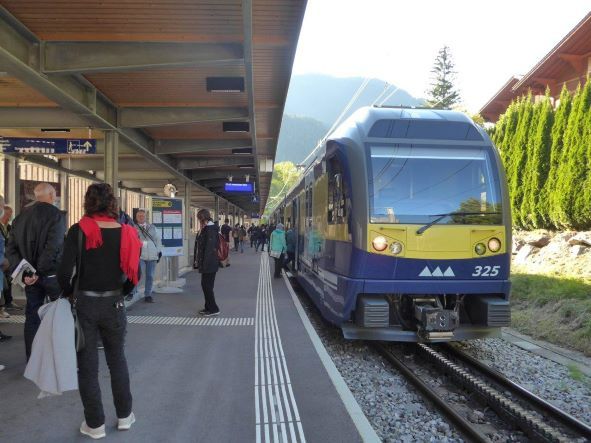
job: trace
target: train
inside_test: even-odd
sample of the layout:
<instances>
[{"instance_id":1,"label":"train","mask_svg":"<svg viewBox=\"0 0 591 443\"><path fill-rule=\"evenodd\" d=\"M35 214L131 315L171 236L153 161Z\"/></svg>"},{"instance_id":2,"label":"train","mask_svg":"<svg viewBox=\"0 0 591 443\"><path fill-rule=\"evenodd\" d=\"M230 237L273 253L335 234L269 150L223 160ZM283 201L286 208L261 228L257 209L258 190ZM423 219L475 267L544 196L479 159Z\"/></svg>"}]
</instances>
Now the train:
<instances>
[{"instance_id":1,"label":"train","mask_svg":"<svg viewBox=\"0 0 591 443\"><path fill-rule=\"evenodd\" d=\"M505 174L498 151L484 130L463 113L458 111L395 107L365 107L356 111L318 146L311 162L271 216L271 220L294 230L296 247L293 274L327 321L341 328L345 338L407 342L444 342L499 336L502 327L510 324L510 296L511 212Z\"/></svg>"}]
</instances>

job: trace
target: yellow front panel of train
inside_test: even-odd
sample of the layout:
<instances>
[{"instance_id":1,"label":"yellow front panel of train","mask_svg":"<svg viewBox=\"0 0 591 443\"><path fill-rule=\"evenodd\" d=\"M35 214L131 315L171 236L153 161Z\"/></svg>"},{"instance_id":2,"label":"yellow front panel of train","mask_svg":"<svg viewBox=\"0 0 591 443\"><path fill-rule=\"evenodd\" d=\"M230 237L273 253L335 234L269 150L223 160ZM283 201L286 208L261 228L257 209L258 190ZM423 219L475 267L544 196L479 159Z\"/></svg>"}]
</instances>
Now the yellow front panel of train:
<instances>
[{"instance_id":1,"label":"yellow front panel of train","mask_svg":"<svg viewBox=\"0 0 591 443\"><path fill-rule=\"evenodd\" d=\"M478 257L486 257L506 253L507 249L505 231L505 226L456 225L452 226L447 225L432 226L421 234L415 233L422 225L382 224L369 224L368 233L367 252L397 257L420 259L466 259ZM493 239L498 239L500 243L500 249L494 252L489 249L488 244ZM483 244L485 248L484 254L477 254L476 249L477 244ZM401 249L398 253L392 252Z\"/></svg>"}]
</instances>

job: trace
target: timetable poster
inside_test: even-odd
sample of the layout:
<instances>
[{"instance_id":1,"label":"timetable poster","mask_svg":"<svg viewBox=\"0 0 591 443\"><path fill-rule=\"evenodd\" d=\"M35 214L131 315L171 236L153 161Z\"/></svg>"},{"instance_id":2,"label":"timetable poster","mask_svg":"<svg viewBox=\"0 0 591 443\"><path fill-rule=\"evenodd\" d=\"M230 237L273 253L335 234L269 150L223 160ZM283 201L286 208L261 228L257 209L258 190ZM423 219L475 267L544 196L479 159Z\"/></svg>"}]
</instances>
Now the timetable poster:
<instances>
[{"instance_id":1,"label":"timetable poster","mask_svg":"<svg viewBox=\"0 0 591 443\"><path fill-rule=\"evenodd\" d=\"M164 256L181 256L183 252L183 242L182 233L179 237L178 232L183 233L183 203L182 199L168 198L157 197L159 198L152 198L152 221L161 237Z\"/></svg>"}]
</instances>

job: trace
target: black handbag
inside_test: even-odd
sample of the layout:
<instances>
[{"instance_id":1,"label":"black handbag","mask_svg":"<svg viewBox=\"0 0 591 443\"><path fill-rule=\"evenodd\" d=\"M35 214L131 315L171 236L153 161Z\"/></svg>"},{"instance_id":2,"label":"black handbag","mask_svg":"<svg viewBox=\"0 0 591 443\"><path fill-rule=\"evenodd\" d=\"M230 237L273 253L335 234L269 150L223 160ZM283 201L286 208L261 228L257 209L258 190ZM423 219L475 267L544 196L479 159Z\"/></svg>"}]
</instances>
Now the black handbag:
<instances>
[{"instance_id":1,"label":"black handbag","mask_svg":"<svg viewBox=\"0 0 591 443\"><path fill-rule=\"evenodd\" d=\"M85 345L85 338L84 334L76 309L77 297L79 286L79 282L81 275L81 260L83 237L81 228L79 228L78 241L78 249L76 257L76 271L74 289L72 297L72 314L74 318L75 328L75 343L76 351L79 352L84 349Z\"/></svg>"}]
</instances>

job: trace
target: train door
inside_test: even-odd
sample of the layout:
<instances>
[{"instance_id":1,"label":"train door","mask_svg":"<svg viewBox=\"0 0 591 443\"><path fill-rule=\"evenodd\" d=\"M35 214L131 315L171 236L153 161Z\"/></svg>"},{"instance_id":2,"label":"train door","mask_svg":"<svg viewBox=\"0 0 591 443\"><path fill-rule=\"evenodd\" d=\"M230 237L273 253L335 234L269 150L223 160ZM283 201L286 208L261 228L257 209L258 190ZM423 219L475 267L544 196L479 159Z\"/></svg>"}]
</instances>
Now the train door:
<instances>
[{"instance_id":1,"label":"train door","mask_svg":"<svg viewBox=\"0 0 591 443\"><path fill-rule=\"evenodd\" d=\"M299 242L299 230L298 225L299 215L298 206L299 208L298 201L298 197L296 197L292 200L291 207L291 227L294 233L295 253L294 251L295 256L293 265L295 270L299 272L299 246L298 248Z\"/></svg>"}]
</instances>

